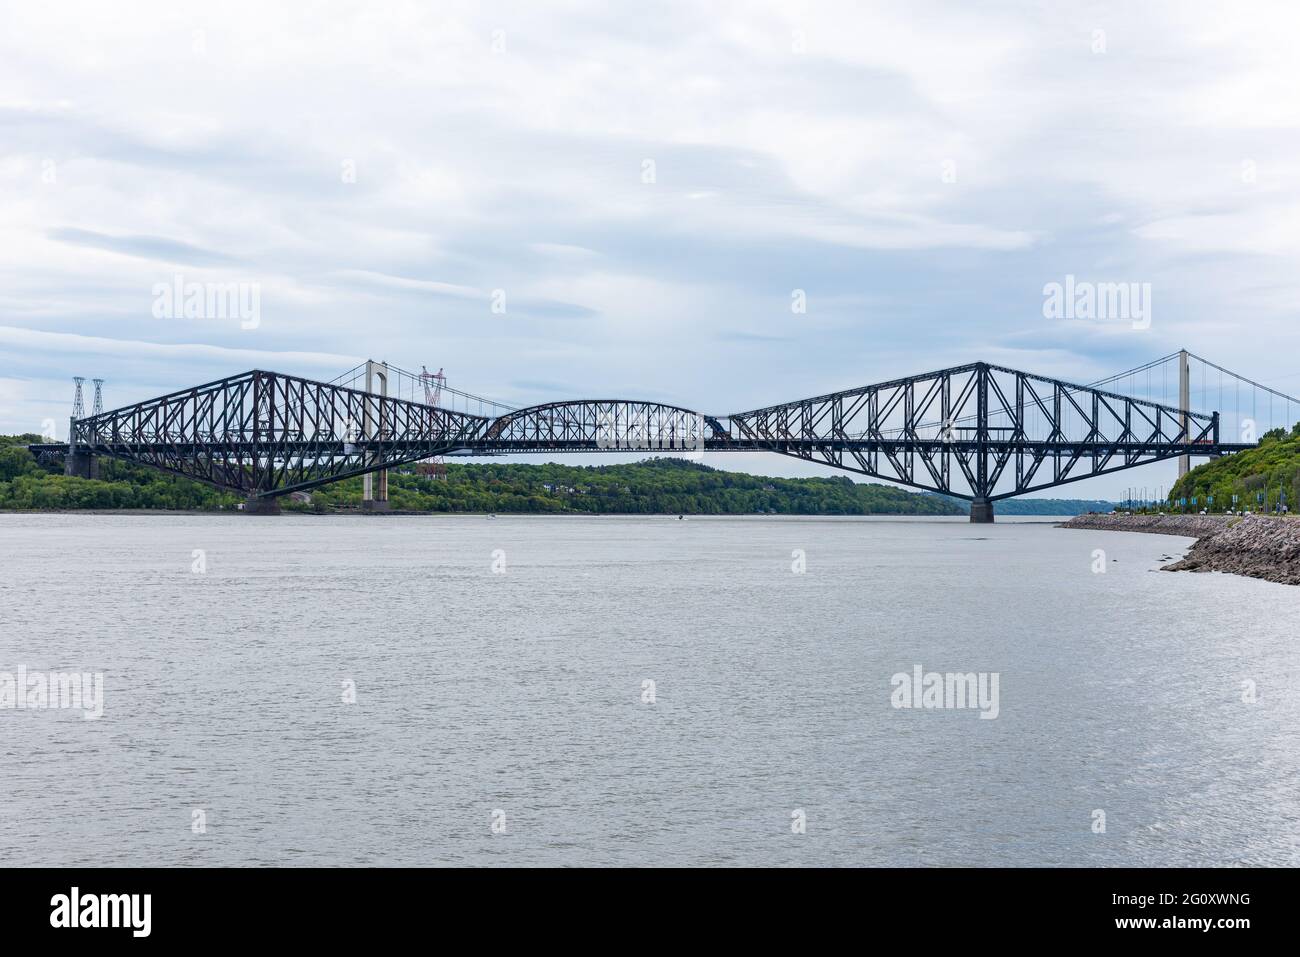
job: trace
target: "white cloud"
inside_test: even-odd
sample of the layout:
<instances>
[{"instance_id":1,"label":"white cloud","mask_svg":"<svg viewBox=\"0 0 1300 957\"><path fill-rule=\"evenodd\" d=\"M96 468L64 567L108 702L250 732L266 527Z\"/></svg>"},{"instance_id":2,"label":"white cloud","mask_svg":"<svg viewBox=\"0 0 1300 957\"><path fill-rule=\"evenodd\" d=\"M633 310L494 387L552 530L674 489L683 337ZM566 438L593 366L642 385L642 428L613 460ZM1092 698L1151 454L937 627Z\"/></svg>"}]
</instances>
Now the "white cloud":
<instances>
[{"instance_id":1,"label":"white cloud","mask_svg":"<svg viewBox=\"0 0 1300 957\"><path fill-rule=\"evenodd\" d=\"M203 359L243 365L229 370L235 372L257 367L268 367L286 371L296 364L329 368L338 367L340 372L362 360L355 356L316 352L278 352L245 348L232 348L196 343L172 344L99 337L7 327L0 327L0 345L40 351L41 355L111 356L165 362L181 359Z\"/></svg>"}]
</instances>

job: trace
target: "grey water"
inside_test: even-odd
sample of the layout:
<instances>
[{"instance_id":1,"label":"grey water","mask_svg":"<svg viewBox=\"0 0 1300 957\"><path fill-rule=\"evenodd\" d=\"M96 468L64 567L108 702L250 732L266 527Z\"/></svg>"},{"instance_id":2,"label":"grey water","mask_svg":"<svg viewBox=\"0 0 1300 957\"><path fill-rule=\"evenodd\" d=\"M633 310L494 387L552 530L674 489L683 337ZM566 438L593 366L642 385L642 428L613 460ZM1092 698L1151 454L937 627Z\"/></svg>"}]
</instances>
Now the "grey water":
<instances>
[{"instance_id":1,"label":"grey water","mask_svg":"<svg viewBox=\"0 0 1300 957\"><path fill-rule=\"evenodd\" d=\"M1059 529L1042 519L978 526L947 519L401 516L79 515L0 515L0 671L103 673L103 717L90 721L74 709L0 707L0 865L1295 865L1300 862L1300 589L1225 575L1158 572L1164 556L1181 556L1187 538ZM894 708L891 677L923 670L999 675L997 718L969 709Z\"/></svg>"}]
</instances>

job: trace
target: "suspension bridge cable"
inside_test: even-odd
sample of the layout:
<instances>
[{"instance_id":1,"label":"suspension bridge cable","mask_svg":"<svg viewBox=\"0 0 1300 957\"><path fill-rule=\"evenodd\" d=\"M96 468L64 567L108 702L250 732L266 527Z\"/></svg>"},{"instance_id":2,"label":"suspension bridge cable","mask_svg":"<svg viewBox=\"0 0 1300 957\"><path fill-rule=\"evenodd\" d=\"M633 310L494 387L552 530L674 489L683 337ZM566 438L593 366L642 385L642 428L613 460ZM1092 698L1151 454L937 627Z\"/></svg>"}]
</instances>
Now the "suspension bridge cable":
<instances>
[{"instance_id":1,"label":"suspension bridge cable","mask_svg":"<svg viewBox=\"0 0 1300 957\"><path fill-rule=\"evenodd\" d=\"M1254 387L1279 397L1289 403L1300 403L1299 399L1269 387L1264 384L1240 375L1201 357L1188 352L1189 358L1194 358L1206 365L1228 375L1236 378Z\"/></svg>"},{"instance_id":2,"label":"suspension bridge cable","mask_svg":"<svg viewBox=\"0 0 1300 957\"><path fill-rule=\"evenodd\" d=\"M490 409L493 415L517 410L515 406L465 391L443 384L440 390L441 397L448 400L444 407L455 409L459 398L465 412L469 412L471 404L477 403L480 416ZM406 401L405 394L409 391L409 401L424 403L423 389L425 377L389 363L384 363L387 373L396 379L393 397ZM362 363L330 380L330 384L356 388L356 381L364 377L367 363Z\"/></svg>"}]
</instances>

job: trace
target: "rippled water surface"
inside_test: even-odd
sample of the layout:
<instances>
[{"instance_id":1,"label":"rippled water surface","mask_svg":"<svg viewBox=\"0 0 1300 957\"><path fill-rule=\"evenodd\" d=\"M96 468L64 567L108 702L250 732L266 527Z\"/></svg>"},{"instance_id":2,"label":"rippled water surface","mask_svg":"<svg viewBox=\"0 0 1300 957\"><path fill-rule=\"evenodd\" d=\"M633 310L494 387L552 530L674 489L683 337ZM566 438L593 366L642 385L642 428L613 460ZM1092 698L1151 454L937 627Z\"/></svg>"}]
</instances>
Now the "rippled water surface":
<instances>
[{"instance_id":1,"label":"rippled water surface","mask_svg":"<svg viewBox=\"0 0 1300 957\"><path fill-rule=\"evenodd\" d=\"M97 722L70 711L0 709L0 864L596 864L1073 865L1300 864L1300 590L1243 578L1153 571L1188 539L1057 529L1042 521L976 526L948 520L399 517L0 515L0 669L103 671L106 709ZM927 671L998 672L1000 712L892 709L890 677L920 664ZM806 814L806 834L791 833L794 810ZM1106 574L1095 574L1093 549L1105 549ZM804 551L806 574L792 572L793 550ZM1094 811L1105 811L1106 833L1093 833ZM642 702L644 681L654 681L655 703ZM195 810L206 815L206 833L194 834Z\"/></svg>"}]
</instances>

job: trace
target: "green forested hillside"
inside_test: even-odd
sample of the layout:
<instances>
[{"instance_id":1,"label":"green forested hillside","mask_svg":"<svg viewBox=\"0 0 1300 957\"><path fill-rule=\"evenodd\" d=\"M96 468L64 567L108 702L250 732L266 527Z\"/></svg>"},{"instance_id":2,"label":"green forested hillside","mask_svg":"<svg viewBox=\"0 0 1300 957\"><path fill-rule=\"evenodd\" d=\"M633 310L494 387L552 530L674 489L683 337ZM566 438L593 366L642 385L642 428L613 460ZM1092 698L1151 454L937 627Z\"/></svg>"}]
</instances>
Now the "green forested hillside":
<instances>
[{"instance_id":1,"label":"green forested hillside","mask_svg":"<svg viewBox=\"0 0 1300 957\"><path fill-rule=\"evenodd\" d=\"M596 466L497 464L448 464L445 480L417 474L412 469L390 471L390 500L394 509L445 512L547 512L730 514L767 513L829 515L900 514L963 515L966 507L939 497L876 484L857 484L845 477L793 479L767 478L722 471L679 459L652 459L635 464ZM37 435L0 437L0 508L23 509L132 508L181 509L233 508L242 498L146 468L100 458L100 480L65 477L58 463L41 466L25 448ZM284 501L284 507L320 511L358 506L361 498L361 479L354 478L311 491L311 503Z\"/></svg>"},{"instance_id":2,"label":"green forested hillside","mask_svg":"<svg viewBox=\"0 0 1300 957\"><path fill-rule=\"evenodd\" d=\"M1293 512L1300 498L1300 422L1289 433L1282 429L1276 429L1263 436L1258 448L1212 460L1194 468L1174 485L1169 497L1172 506L1185 497L1190 505L1192 497L1198 499L1195 507L1218 511L1234 508L1232 496L1238 495L1237 508L1263 508L1271 511L1279 501L1284 501ZM1213 503L1206 501L1212 496Z\"/></svg>"},{"instance_id":3,"label":"green forested hillside","mask_svg":"<svg viewBox=\"0 0 1300 957\"><path fill-rule=\"evenodd\" d=\"M665 458L630 464L591 466L500 464L449 464L446 480L399 472L390 473L389 493L393 508L426 511L742 514L764 513L827 515L904 514L961 515L965 510L934 497L876 484L857 484L846 478L779 479L722 471L684 460ZM312 492L313 507L357 504L361 494L361 479L351 479Z\"/></svg>"},{"instance_id":4,"label":"green forested hillside","mask_svg":"<svg viewBox=\"0 0 1300 957\"><path fill-rule=\"evenodd\" d=\"M221 492L198 483L141 466L134 466L104 458L99 459L100 479L94 480L63 476L61 463L41 466L24 446L42 439L36 435L0 436L0 509L109 509L120 508L199 509L234 506L242 497Z\"/></svg>"},{"instance_id":5,"label":"green forested hillside","mask_svg":"<svg viewBox=\"0 0 1300 957\"><path fill-rule=\"evenodd\" d=\"M677 514L964 515L969 503L933 493L917 493L885 485L856 483L846 477L785 479L730 472L671 457L628 464L596 466L449 463L445 480L419 474L411 467L390 471L390 498L393 509L443 512L668 513ZM41 440L36 435L0 436L0 509L232 509L243 497L140 466L99 458L100 479L90 480L64 476L57 460L41 466L24 446ZM284 508L318 511L354 508L362 500L360 477L312 490L310 502L283 500ZM1071 514L1091 510L1110 510L1110 503L1079 500L1015 499L998 502L1001 514Z\"/></svg>"}]
</instances>

